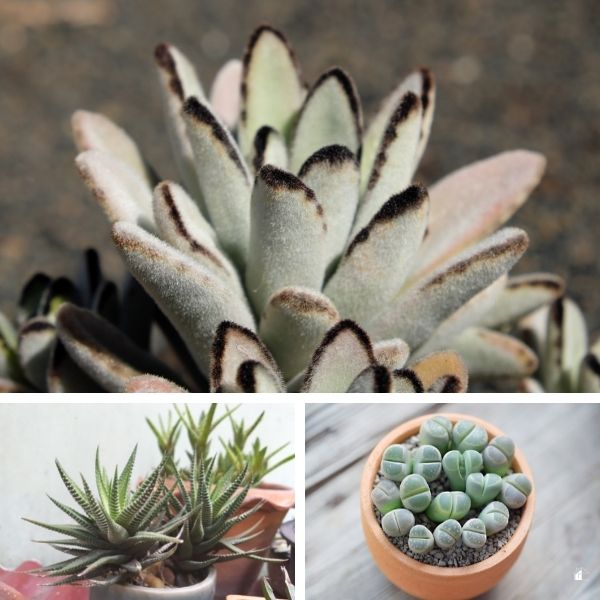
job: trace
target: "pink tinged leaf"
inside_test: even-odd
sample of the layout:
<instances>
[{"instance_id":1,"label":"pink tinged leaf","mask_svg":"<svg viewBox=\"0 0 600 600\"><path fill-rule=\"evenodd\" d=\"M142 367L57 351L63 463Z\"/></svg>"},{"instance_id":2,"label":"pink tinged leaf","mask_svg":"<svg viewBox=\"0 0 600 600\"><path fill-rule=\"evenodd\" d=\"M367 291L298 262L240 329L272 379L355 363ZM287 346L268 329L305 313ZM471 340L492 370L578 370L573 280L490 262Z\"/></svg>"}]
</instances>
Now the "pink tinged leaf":
<instances>
[{"instance_id":1,"label":"pink tinged leaf","mask_svg":"<svg viewBox=\"0 0 600 600\"><path fill-rule=\"evenodd\" d=\"M248 245L250 210L251 181L247 167L232 136L207 106L203 104L195 98L190 98L184 103L183 114L194 155L198 181L210 221L215 230L224 249L239 267L244 266Z\"/></svg>"},{"instance_id":2,"label":"pink tinged leaf","mask_svg":"<svg viewBox=\"0 0 600 600\"><path fill-rule=\"evenodd\" d=\"M229 129L234 129L238 122L240 113L241 97L241 86L243 66L241 60L235 59L227 62L220 68L212 84L210 95L210 103L218 117L222 120Z\"/></svg>"},{"instance_id":3,"label":"pink tinged leaf","mask_svg":"<svg viewBox=\"0 0 600 600\"><path fill-rule=\"evenodd\" d=\"M384 340L374 344L374 353L377 363L384 366L392 371L403 368L410 355L410 349L404 340L396 338L397 339Z\"/></svg>"},{"instance_id":4,"label":"pink tinged leaf","mask_svg":"<svg viewBox=\"0 0 600 600\"><path fill-rule=\"evenodd\" d=\"M394 391L394 383L392 375L388 369L381 365L375 365L367 368L357 376L348 389L348 393L390 393Z\"/></svg>"},{"instance_id":5,"label":"pink tinged leaf","mask_svg":"<svg viewBox=\"0 0 600 600\"><path fill-rule=\"evenodd\" d=\"M188 391L169 380L158 376L145 374L134 377L125 381L123 389L120 391L127 393L185 393Z\"/></svg>"},{"instance_id":6,"label":"pink tinged leaf","mask_svg":"<svg viewBox=\"0 0 600 600\"><path fill-rule=\"evenodd\" d=\"M423 387L427 391L439 384L442 379L444 391L461 392L466 392L468 386L469 374L462 359L456 352L446 351L433 353L413 363L409 364L409 368L416 374Z\"/></svg>"},{"instance_id":7,"label":"pink tinged leaf","mask_svg":"<svg viewBox=\"0 0 600 600\"><path fill-rule=\"evenodd\" d=\"M340 68L335 67L324 73L310 90L301 109L295 129L291 146L290 170L294 173L298 172L303 163L314 153L327 146L336 145L346 146L354 155L359 151L362 131L362 113L359 98L354 83L348 74Z\"/></svg>"},{"instance_id":8,"label":"pink tinged leaf","mask_svg":"<svg viewBox=\"0 0 600 600\"><path fill-rule=\"evenodd\" d=\"M140 349L115 326L90 311L82 309L70 304L63 304L57 315L57 331L59 339L74 362L91 378L105 390L115 392L121 391L127 380L138 375L151 372L171 378L177 377L166 366L151 355Z\"/></svg>"},{"instance_id":9,"label":"pink tinged leaf","mask_svg":"<svg viewBox=\"0 0 600 600\"><path fill-rule=\"evenodd\" d=\"M47 317L35 317L24 324L19 331L18 344L18 350L19 362L27 378L39 391L47 391L47 374L53 347L56 340L56 327Z\"/></svg>"},{"instance_id":10,"label":"pink tinged leaf","mask_svg":"<svg viewBox=\"0 0 600 600\"><path fill-rule=\"evenodd\" d=\"M389 199L371 220L369 224L356 235L348 247L335 272L325 287L324 293L334 302L343 318L351 318L362 324L369 330L371 324L381 312L381 307L386 305L399 291L412 266L413 258L416 254L425 232L428 210L428 198L426 189L421 186L411 186L401 193Z\"/></svg>"},{"instance_id":11,"label":"pink tinged leaf","mask_svg":"<svg viewBox=\"0 0 600 600\"><path fill-rule=\"evenodd\" d=\"M257 132L254 140L252 156L252 164L256 174L263 166L268 164L283 169L287 169L288 163L288 158L286 142L281 134L274 129L268 126L263 126Z\"/></svg>"},{"instance_id":12,"label":"pink tinged leaf","mask_svg":"<svg viewBox=\"0 0 600 600\"><path fill-rule=\"evenodd\" d=\"M285 37L278 31L268 26L261 26L252 35L243 59L242 92L242 106L239 127L239 140L244 156L250 156L254 139L258 130L267 124L288 139L294 118L302 103L305 95L305 88L300 75L299 67L291 47Z\"/></svg>"},{"instance_id":13,"label":"pink tinged leaf","mask_svg":"<svg viewBox=\"0 0 600 600\"><path fill-rule=\"evenodd\" d=\"M353 231L353 236L368 223L390 197L401 192L410 184L414 170L414 166L421 128L421 104L419 98L409 91L402 99L394 111L386 128L370 174L365 194L359 208Z\"/></svg>"},{"instance_id":14,"label":"pink tinged leaf","mask_svg":"<svg viewBox=\"0 0 600 600\"><path fill-rule=\"evenodd\" d=\"M256 389L257 381L260 388L267 386L269 379L265 377L264 369L270 374L275 388L269 391L284 391L283 379L278 366L270 352L255 333L232 322L225 321L220 324L215 335L212 348L210 383L212 392L241 392Z\"/></svg>"},{"instance_id":15,"label":"pink tinged leaf","mask_svg":"<svg viewBox=\"0 0 600 600\"><path fill-rule=\"evenodd\" d=\"M509 277L505 274L474 296L440 324L427 341L415 352L415 357L420 357L434 351L450 347L453 339L469 327L479 324L484 316L495 307Z\"/></svg>"},{"instance_id":16,"label":"pink tinged leaf","mask_svg":"<svg viewBox=\"0 0 600 600\"><path fill-rule=\"evenodd\" d=\"M290 380L307 366L311 358L327 331L339 321L339 314L332 302L324 295L311 289L298 287L285 287L272 295L261 318L259 330L260 336L275 357L286 380Z\"/></svg>"},{"instance_id":17,"label":"pink tinged leaf","mask_svg":"<svg viewBox=\"0 0 600 600\"><path fill-rule=\"evenodd\" d=\"M447 318L477 293L484 289L509 270L524 253L528 245L528 238L524 231L514 228L505 228L462 253L444 265L423 281L406 290L390 303L389 307L380 312L370 329L370 333L378 340L395 334L405 340L414 351L425 343L442 321Z\"/></svg>"},{"instance_id":18,"label":"pink tinged leaf","mask_svg":"<svg viewBox=\"0 0 600 600\"><path fill-rule=\"evenodd\" d=\"M118 223L113 228L113 240L122 254L129 269L177 329L204 375L208 377L210 373L210 357L213 338L221 321L233 321L253 330L255 326L251 312L244 300L207 269L189 257L139 228L127 223Z\"/></svg>"},{"instance_id":19,"label":"pink tinged leaf","mask_svg":"<svg viewBox=\"0 0 600 600\"><path fill-rule=\"evenodd\" d=\"M536 356L525 344L510 336L495 331L473 326L465 331L453 341L452 348L459 353L465 363L471 378L488 379L520 379L528 376L535 372L538 366L538 360Z\"/></svg>"},{"instance_id":20,"label":"pink tinged leaf","mask_svg":"<svg viewBox=\"0 0 600 600\"><path fill-rule=\"evenodd\" d=\"M514 322L544 305L549 304L564 294L565 287L562 278L548 273L533 273L512 277L508 280L497 301L480 321L481 326L493 328Z\"/></svg>"},{"instance_id":21,"label":"pink tinged leaf","mask_svg":"<svg viewBox=\"0 0 600 600\"><path fill-rule=\"evenodd\" d=\"M310 156L302 166L298 176L305 184L315 192L316 196L323 208L325 220L328 226L326 239L328 267L333 266L342 253L347 242L357 208L359 196L359 179L358 164L354 155L346 146L333 145L322 148Z\"/></svg>"},{"instance_id":22,"label":"pink tinged leaf","mask_svg":"<svg viewBox=\"0 0 600 600\"><path fill-rule=\"evenodd\" d=\"M98 150L110 155L126 164L151 185L146 164L137 145L125 131L108 118L101 114L79 110L73 114L71 122L76 145L80 153L89 150Z\"/></svg>"},{"instance_id":23,"label":"pink tinged leaf","mask_svg":"<svg viewBox=\"0 0 600 600\"><path fill-rule=\"evenodd\" d=\"M293 175L266 164L257 175L251 202L251 224L250 241L246 274L246 288L257 314L262 313L271 295L283 287L298 286L320 290L324 278L326 262L326 226L321 205L316 198L314 192Z\"/></svg>"},{"instance_id":24,"label":"pink tinged leaf","mask_svg":"<svg viewBox=\"0 0 600 600\"><path fill-rule=\"evenodd\" d=\"M305 377L302 392L313 393L342 393L347 391L357 376L366 369L376 363L370 339L364 330L351 320L342 320L328 331L313 356Z\"/></svg>"},{"instance_id":25,"label":"pink tinged leaf","mask_svg":"<svg viewBox=\"0 0 600 600\"><path fill-rule=\"evenodd\" d=\"M16 589L0 581L0 600L27 600L27 598Z\"/></svg>"},{"instance_id":26,"label":"pink tinged leaf","mask_svg":"<svg viewBox=\"0 0 600 600\"><path fill-rule=\"evenodd\" d=\"M82 178L104 211L111 224L120 221L134 223L150 231L154 230L154 221L152 213L152 192L146 181L126 164L114 157L99 150L88 150L78 155L76 162L77 167Z\"/></svg>"},{"instance_id":27,"label":"pink tinged leaf","mask_svg":"<svg viewBox=\"0 0 600 600\"><path fill-rule=\"evenodd\" d=\"M420 274L428 272L452 256L489 235L506 222L524 202L539 182L545 169L546 159L540 154L523 150L517 150L499 154L465 167L450 174L430 188L431 208L427 235L420 254Z\"/></svg>"}]
</instances>

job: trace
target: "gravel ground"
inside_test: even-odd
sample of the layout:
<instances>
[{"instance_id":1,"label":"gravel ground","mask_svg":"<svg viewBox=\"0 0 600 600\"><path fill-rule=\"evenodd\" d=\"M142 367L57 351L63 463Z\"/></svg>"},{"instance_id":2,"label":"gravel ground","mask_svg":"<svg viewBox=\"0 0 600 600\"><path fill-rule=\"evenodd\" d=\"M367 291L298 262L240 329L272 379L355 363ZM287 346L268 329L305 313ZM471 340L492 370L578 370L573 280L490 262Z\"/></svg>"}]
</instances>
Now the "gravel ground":
<instances>
[{"instance_id":1,"label":"gravel ground","mask_svg":"<svg viewBox=\"0 0 600 600\"><path fill-rule=\"evenodd\" d=\"M28 4L32 0L0 0L0 211L0 308L11 313L19 288L29 274L41 269L56 274L73 270L79 251L90 244L101 249L109 275L121 272L120 260L109 243L108 226L74 171L68 116L79 106L105 113L129 129L164 177L176 177L165 135L152 58L154 44L171 40L187 52L196 63L206 87L222 61L241 54L247 38L257 23L269 22L285 31L294 45L309 82L334 63L348 69L357 82L368 115L407 69L428 64L438 76L439 94L431 141L418 177L427 184L462 165L509 148L524 147L542 151L549 159L546 178L512 222L530 232L531 248L516 270L552 270L567 278L571 294L582 303L593 329L600 327L600 297L598 249L595 228L600 219L598 154L600 142L600 39L595 25L600 21L600 4L592 0L535 0L525 3L515 0L462 0L454 2L379 0L362 1L334 0L324 3L293 1L178 0L169 4L155 0L87 0L97 6L93 14L75 19L72 11L36 19L34 11L10 11L11 6ZM63 6L67 0L51 0L49 7Z\"/></svg>"}]
</instances>

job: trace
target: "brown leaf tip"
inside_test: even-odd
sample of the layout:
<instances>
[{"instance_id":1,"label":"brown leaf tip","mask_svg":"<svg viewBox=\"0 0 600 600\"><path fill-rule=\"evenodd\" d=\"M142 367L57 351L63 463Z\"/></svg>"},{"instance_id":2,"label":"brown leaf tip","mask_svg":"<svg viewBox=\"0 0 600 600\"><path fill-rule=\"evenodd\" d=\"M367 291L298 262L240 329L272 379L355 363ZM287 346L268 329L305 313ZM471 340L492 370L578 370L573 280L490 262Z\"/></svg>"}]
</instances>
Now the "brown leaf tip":
<instances>
[{"instance_id":1,"label":"brown leaf tip","mask_svg":"<svg viewBox=\"0 0 600 600\"><path fill-rule=\"evenodd\" d=\"M435 80L433 74L428 67L423 67L419 69L421 75L422 83L421 102L424 113L427 109L431 100L432 91L435 84Z\"/></svg>"},{"instance_id":2,"label":"brown leaf tip","mask_svg":"<svg viewBox=\"0 0 600 600\"><path fill-rule=\"evenodd\" d=\"M265 165L260 170L256 177L261 179L265 185L274 190L279 191L283 190L293 192L302 192L308 201L318 204L318 211L322 216L322 207L318 203L314 191L304 184L300 179L289 172L278 168L272 165Z\"/></svg>"},{"instance_id":3,"label":"brown leaf tip","mask_svg":"<svg viewBox=\"0 0 600 600\"><path fill-rule=\"evenodd\" d=\"M367 354L370 362L374 363L375 359L371 341L367 333L354 321L350 319L345 319L340 321L327 331L319 347L315 352L311 366L317 363L329 345L331 345L340 334L349 331L355 336Z\"/></svg>"},{"instance_id":4,"label":"brown leaf tip","mask_svg":"<svg viewBox=\"0 0 600 600\"><path fill-rule=\"evenodd\" d=\"M290 308L297 313L314 315L316 313L321 313L334 320L339 319L339 314L333 305L323 298L314 294L295 288L283 288L274 294L267 304L280 307Z\"/></svg>"},{"instance_id":5,"label":"brown leaf tip","mask_svg":"<svg viewBox=\"0 0 600 600\"><path fill-rule=\"evenodd\" d=\"M341 145L335 144L321 148L307 158L301 167L298 176L303 179L309 173L312 168L321 164L326 164L330 167L335 168L350 163L356 168L358 168L358 160L352 151L348 147Z\"/></svg>"},{"instance_id":6,"label":"brown leaf tip","mask_svg":"<svg viewBox=\"0 0 600 600\"><path fill-rule=\"evenodd\" d=\"M374 393L389 393L392 387L392 380L391 375L389 371L385 366L381 365L376 365L372 367L373 371L374 385Z\"/></svg>"},{"instance_id":7,"label":"brown leaf tip","mask_svg":"<svg viewBox=\"0 0 600 600\"><path fill-rule=\"evenodd\" d=\"M255 136L253 144L254 146L254 156L253 165L256 172L258 172L264 163L264 157L268 142L271 135L276 133L275 129L269 126L265 125L258 130Z\"/></svg>"},{"instance_id":8,"label":"brown leaf tip","mask_svg":"<svg viewBox=\"0 0 600 600\"><path fill-rule=\"evenodd\" d=\"M367 226L362 229L355 237L350 244L346 252L346 256L349 256L359 244L366 242L369 238L372 231L377 225L391 221L399 217L408 212L417 210L421 208L428 198L428 194L427 189L422 185L416 184L410 186L400 193L391 197L381 208L372 219Z\"/></svg>"},{"instance_id":9,"label":"brown leaf tip","mask_svg":"<svg viewBox=\"0 0 600 600\"><path fill-rule=\"evenodd\" d=\"M394 375L398 378L408 380L416 393L423 393L425 390L422 381L414 371L405 367L404 369L399 369L394 371Z\"/></svg>"},{"instance_id":10,"label":"brown leaf tip","mask_svg":"<svg viewBox=\"0 0 600 600\"><path fill-rule=\"evenodd\" d=\"M169 86L172 90L183 103L184 100L184 92L182 83L177 72L176 64L169 45L165 43L160 43L155 49L154 55L157 65L167 73L169 77Z\"/></svg>"},{"instance_id":11,"label":"brown leaf tip","mask_svg":"<svg viewBox=\"0 0 600 600\"><path fill-rule=\"evenodd\" d=\"M507 282L506 287L508 289L518 289L522 287L527 288L544 288L551 291L556 294L562 294L565 288L564 281L558 277L540 277L536 279L530 278L516 278Z\"/></svg>"}]
</instances>

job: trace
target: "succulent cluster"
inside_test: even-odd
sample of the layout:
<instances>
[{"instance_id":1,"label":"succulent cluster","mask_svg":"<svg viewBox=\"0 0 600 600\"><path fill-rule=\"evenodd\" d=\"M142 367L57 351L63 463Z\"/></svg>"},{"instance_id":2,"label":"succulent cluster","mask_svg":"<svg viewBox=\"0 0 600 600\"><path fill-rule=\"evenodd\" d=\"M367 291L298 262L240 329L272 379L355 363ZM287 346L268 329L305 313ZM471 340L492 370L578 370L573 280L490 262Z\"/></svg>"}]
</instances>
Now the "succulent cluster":
<instances>
[{"instance_id":1,"label":"succulent cluster","mask_svg":"<svg viewBox=\"0 0 600 600\"><path fill-rule=\"evenodd\" d=\"M282 33L263 25L252 34L243 61L231 60L219 71L207 98L191 62L176 47L162 43L155 52L170 136L182 183L164 180L125 131L102 115L78 110L73 119L79 172L111 222L113 240L129 270L146 292L140 303L153 309L139 312L165 330L179 360L195 377L176 376L146 356L147 345L127 353L129 330L116 328L101 314L93 315L66 302L57 312L54 324L70 365L56 374L52 388L42 374L28 380L38 389L76 389L78 377L110 391L183 391L181 385L194 390L261 392L465 391L469 377L519 380L533 373L539 364L533 351L505 331L506 326L562 295L563 282L549 274L506 275L528 247L528 236L518 228L500 228L518 209L541 178L546 160L537 153L519 150L503 153L452 172L429 189L412 181L430 134L436 98L435 78L427 69L414 70L388 96L365 128L360 100L351 77L338 67L327 70L309 89L304 83L294 53ZM22 355L28 324L22 323L19 334L3 328L1 349L11 360ZM2 363L0 377L11 378ZM39 356L40 374L48 363Z\"/></svg>"},{"instance_id":2,"label":"succulent cluster","mask_svg":"<svg viewBox=\"0 0 600 600\"><path fill-rule=\"evenodd\" d=\"M74 522L56 525L27 519L31 523L68 537L44 542L69 555L69 559L38 569L38 573L59 578L50 585L75 584L102 586L118 583L130 583L150 587L183 587L201 580L206 576L206 569L216 563L246 557L261 561L272 560L256 555L265 548L244 551L237 544L251 540L259 534L254 526L239 535L227 537L229 530L261 508L260 502L243 513L237 512L248 493L247 465L239 471L233 470L216 480L214 470L214 459L192 461L189 480L186 484L176 469L174 484L169 485L165 468L168 456L133 490L130 485L136 454L134 448L122 472L115 468L112 478L100 464L99 451L96 455L95 471L97 494L93 493L90 486L82 475L81 487L67 474L57 460L56 464L62 480L79 509L74 509L52 498L52 502Z\"/></svg>"},{"instance_id":3,"label":"succulent cluster","mask_svg":"<svg viewBox=\"0 0 600 600\"><path fill-rule=\"evenodd\" d=\"M436 546L443 550L449 550L459 543L474 549L484 547L488 537L501 532L509 523L510 511L524 507L533 485L525 474L511 471L515 448L514 442L507 436L499 436L489 440L485 429L467 420L459 421L454 424L444 416L436 416L421 424L417 447L411 448L405 444L393 444L384 451L380 469L380 478L372 490L371 497L373 504L382 516L381 526L386 535L392 538L408 536L408 547L414 554L425 554ZM429 485L444 474L450 488L433 495ZM415 514L425 513L429 522L436 524L433 530L420 523L416 525ZM474 510L476 516L467 518Z\"/></svg>"},{"instance_id":4,"label":"succulent cluster","mask_svg":"<svg viewBox=\"0 0 600 600\"><path fill-rule=\"evenodd\" d=\"M291 581L287 572L285 568L281 568L284 574L285 588L285 600L295 600L295 587ZM264 600L276 600L275 594L268 580L265 577L262 584L262 589Z\"/></svg>"}]
</instances>

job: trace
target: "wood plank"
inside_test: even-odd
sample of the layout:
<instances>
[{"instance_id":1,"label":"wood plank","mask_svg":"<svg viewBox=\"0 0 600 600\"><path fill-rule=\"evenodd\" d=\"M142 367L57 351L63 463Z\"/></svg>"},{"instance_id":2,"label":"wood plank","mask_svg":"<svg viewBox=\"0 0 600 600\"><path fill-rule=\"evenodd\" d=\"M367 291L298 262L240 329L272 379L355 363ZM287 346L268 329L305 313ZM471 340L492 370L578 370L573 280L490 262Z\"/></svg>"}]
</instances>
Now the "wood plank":
<instances>
[{"instance_id":1,"label":"wood plank","mask_svg":"<svg viewBox=\"0 0 600 600\"><path fill-rule=\"evenodd\" d=\"M490 600L525 598L554 598L597 597L600 568L600 514L598 510L600 494L600 454L597 450L600 413L598 405L453 404L444 406L444 410L469 414L485 418L510 434L524 451L533 470L538 493L535 519L529 538L522 555L506 578L484 598ZM306 468L312 474L313 490L307 494L307 598L331 597L379 600L402 600L410 597L388 583L373 562L363 540L359 514L358 489L364 459L355 459L361 452L364 458L382 435L400 421L389 418L391 405L370 405L359 408L354 405L330 405L327 410L313 409L306 416L313 420L309 429L316 437L308 437ZM332 448L343 448L352 459L336 459L337 469L330 469L326 461L333 453ZM575 570L582 567L587 575L583 582L574 581ZM372 439L381 421L387 423L381 434ZM339 440L340 435L349 436L351 442Z\"/></svg>"}]
</instances>

